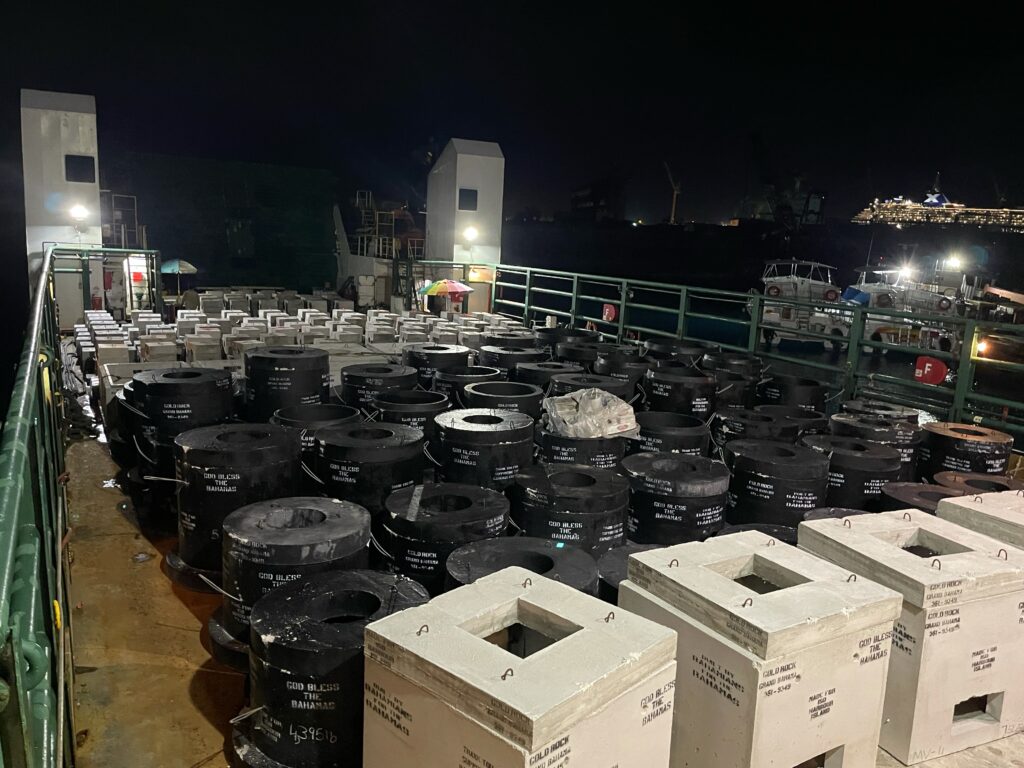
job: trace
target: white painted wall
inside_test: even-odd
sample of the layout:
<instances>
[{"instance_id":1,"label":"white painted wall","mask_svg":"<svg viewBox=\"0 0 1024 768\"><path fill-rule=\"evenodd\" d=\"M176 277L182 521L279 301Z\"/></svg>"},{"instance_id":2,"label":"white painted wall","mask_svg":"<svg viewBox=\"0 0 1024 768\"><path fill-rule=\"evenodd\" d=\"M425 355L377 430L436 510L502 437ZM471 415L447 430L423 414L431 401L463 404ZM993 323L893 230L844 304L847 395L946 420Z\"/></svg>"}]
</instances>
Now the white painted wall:
<instances>
[{"instance_id":1,"label":"white painted wall","mask_svg":"<svg viewBox=\"0 0 1024 768\"><path fill-rule=\"evenodd\" d=\"M501 235L503 212L504 157L497 143L457 139L452 139L441 154L428 178L427 221L427 258L463 262L500 263ZM458 192L460 188L477 189L477 211L458 211ZM475 227L478 233L476 241L468 241L463 234L469 226Z\"/></svg>"},{"instance_id":2,"label":"white painted wall","mask_svg":"<svg viewBox=\"0 0 1024 768\"><path fill-rule=\"evenodd\" d=\"M93 96L29 90L21 90L21 124L26 223L26 243L31 286L35 285L45 242L57 242L101 245L99 164L95 101ZM61 328L67 328L83 319L81 279L76 275L60 274L56 280L57 301L60 306ZM94 183L69 182L65 177L65 158L67 154L92 156L96 167ZM99 296L102 291L102 265L95 261L90 272L90 286L94 295ZM84 206L90 214L83 222L77 223L70 217L70 210L75 204ZM61 262L62 267L74 266L73 262Z\"/></svg>"}]
</instances>

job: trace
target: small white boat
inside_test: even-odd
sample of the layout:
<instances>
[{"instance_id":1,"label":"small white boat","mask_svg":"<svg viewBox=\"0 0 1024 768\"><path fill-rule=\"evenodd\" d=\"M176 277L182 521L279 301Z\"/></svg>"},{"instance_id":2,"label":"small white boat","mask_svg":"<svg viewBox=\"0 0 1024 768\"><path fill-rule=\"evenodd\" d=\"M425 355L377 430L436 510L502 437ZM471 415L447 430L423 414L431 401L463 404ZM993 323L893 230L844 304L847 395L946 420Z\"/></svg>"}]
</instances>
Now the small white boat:
<instances>
[{"instance_id":1,"label":"small white boat","mask_svg":"<svg viewBox=\"0 0 1024 768\"><path fill-rule=\"evenodd\" d=\"M762 278L765 299L762 308L762 332L766 342L773 345L785 340L824 344L823 340L800 335L799 331L808 331L833 337L833 348L841 348L849 332L849 324L839 311L841 291L833 281L834 267L825 263L810 261L780 260L767 262ZM818 307L811 308L789 304L784 301L772 302L773 299L820 303Z\"/></svg>"}]
</instances>

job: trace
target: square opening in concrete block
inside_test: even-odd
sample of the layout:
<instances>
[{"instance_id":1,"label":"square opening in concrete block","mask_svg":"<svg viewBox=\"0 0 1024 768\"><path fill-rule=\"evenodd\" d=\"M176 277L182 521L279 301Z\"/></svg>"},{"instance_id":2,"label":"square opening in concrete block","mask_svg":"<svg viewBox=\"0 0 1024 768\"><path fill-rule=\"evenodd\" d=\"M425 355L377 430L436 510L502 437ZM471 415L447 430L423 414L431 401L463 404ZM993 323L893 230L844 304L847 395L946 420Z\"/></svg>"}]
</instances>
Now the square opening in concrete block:
<instances>
[{"instance_id":1,"label":"square opening in concrete block","mask_svg":"<svg viewBox=\"0 0 1024 768\"><path fill-rule=\"evenodd\" d=\"M955 734L978 724L989 725L1001 721L1004 692L999 692L970 697L954 705L952 718L953 722L952 730Z\"/></svg>"},{"instance_id":2,"label":"square opening in concrete block","mask_svg":"<svg viewBox=\"0 0 1024 768\"><path fill-rule=\"evenodd\" d=\"M934 532L924 529L915 529L909 538L899 543L901 549L923 558L932 558L944 555L960 554L973 551L970 547L942 536Z\"/></svg>"},{"instance_id":3,"label":"square opening in concrete block","mask_svg":"<svg viewBox=\"0 0 1024 768\"><path fill-rule=\"evenodd\" d=\"M844 747L840 746L798 764L793 768L842 768L844 760Z\"/></svg>"},{"instance_id":4,"label":"square opening in concrete block","mask_svg":"<svg viewBox=\"0 0 1024 768\"><path fill-rule=\"evenodd\" d=\"M765 558L757 554L709 564L709 568L715 571L757 594L767 594L809 582L809 578Z\"/></svg>"},{"instance_id":5,"label":"square opening in concrete block","mask_svg":"<svg viewBox=\"0 0 1024 768\"><path fill-rule=\"evenodd\" d=\"M516 657L524 659L580 631L583 627L574 623L565 623L555 624L541 614L537 607L520 600L511 612L500 617L499 622L500 626L482 639L499 647Z\"/></svg>"}]
</instances>

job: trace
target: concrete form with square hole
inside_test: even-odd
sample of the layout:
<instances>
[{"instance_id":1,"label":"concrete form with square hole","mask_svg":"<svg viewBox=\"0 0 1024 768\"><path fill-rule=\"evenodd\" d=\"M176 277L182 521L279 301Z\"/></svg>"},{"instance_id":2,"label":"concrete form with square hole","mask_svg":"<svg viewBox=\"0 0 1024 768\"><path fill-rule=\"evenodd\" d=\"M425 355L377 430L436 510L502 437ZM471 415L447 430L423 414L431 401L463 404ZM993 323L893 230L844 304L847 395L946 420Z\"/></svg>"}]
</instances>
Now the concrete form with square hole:
<instances>
[{"instance_id":1,"label":"concrete form with square hole","mask_svg":"<svg viewBox=\"0 0 1024 768\"><path fill-rule=\"evenodd\" d=\"M631 555L627 580L620 585L619 606L676 630L680 637L671 768L790 768L816 765L831 768L875 768L891 631L901 603L899 594L759 532L744 532Z\"/></svg>"},{"instance_id":2,"label":"concrete form with square hole","mask_svg":"<svg viewBox=\"0 0 1024 768\"><path fill-rule=\"evenodd\" d=\"M962 526L997 539L1017 548L1024 549L1024 491L1003 491L943 499L938 503L937 516Z\"/></svg>"},{"instance_id":3,"label":"concrete form with square hole","mask_svg":"<svg viewBox=\"0 0 1024 768\"><path fill-rule=\"evenodd\" d=\"M433 599L430 603L368 625L365 635L364 768L471 766L475 768L563 768L568 765L631 768L668 768L674 697L676 634L663 626L612 607L595 598L521 568L513 566Z\"/></svg>"},{"instance_id":4,"label":"concrete form with square hole","mask_svg":"<svg viewBox=\"0 0 1024 768\"><path fill-rule=\"evenodd\" d=\"M802 523L799 529L799 547L902 593L902 611L894 629L880 746L908 766L978 745L1024 730L1024 601L1024 551L916 509Z\"/></svg>"}]
</instances>

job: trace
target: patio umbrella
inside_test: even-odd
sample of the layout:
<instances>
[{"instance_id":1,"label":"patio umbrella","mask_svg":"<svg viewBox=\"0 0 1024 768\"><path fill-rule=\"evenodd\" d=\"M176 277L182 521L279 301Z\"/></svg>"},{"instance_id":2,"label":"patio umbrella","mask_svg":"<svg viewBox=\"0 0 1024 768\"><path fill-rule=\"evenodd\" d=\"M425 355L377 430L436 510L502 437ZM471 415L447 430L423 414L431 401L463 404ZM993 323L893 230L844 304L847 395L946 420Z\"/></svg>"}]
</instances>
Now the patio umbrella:
<instances>
[{"instance_id":1,"label":"patio umbrella","mask_svg":"<svg viewBox=\"0 0 1024 768\"><path fill-rule=\"evenodd\" d=\"M194 265L187 261L179 259L174 259L162 264L160 270L161 274L173 274L177 276L177 294L181 295L180 282L180 276L183 274L190 275L197 274L198 270Z\"/></svg>"},{"instance_id":2,"label":"patio umbrella","mask_svg":"<svg viewBox=\"0 0 1024 768\"><path fill-rule=\"evenodd\" d=\"M418 294L422 296L446 296L449 301L449 308L450 310L452 300L457 301L474 289L465 284L455 280L444 278L435 281L424 286L419 289Z\"/></svg>"}]
</instances>

